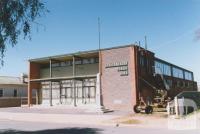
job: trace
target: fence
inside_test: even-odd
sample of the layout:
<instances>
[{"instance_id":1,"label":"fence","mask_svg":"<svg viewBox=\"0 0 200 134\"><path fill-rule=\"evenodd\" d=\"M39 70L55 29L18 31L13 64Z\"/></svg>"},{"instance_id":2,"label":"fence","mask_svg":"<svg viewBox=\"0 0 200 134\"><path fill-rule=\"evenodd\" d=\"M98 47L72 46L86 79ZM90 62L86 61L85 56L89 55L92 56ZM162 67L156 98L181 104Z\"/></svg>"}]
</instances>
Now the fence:
<instances>
[{"instance_id":1,"label":"fence","mask_svg":"<svg viewBox=\"0 0 200 134\"><path fill-rule=\"evenodd\" d=\"M28 103L28 98L26 97L1 97L0 100L0 108L5 107L19 107L23 105L27 105ZM32 100L33 104L36 104L36 98L33 98Z\"/></svg>"}]
</instances>

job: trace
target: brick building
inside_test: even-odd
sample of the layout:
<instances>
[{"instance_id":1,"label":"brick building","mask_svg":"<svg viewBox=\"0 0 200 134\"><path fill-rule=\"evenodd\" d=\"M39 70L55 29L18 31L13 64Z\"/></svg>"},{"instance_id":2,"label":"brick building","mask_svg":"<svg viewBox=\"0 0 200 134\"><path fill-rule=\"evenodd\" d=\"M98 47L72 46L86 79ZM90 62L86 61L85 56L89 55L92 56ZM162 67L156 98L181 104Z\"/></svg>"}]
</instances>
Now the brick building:
<instances>
[{"instance_id":1,"label":"brick building","mask_svg":"<svg viewBox=\"0 0 200 134\"><path fill-rule=\"evenodd\" d=\"M192 72L155 57L154 53L135 45L128 45L126 46L122 46L98 50L86 51L62 55L33 59L29 60L29 73L28 92L29 104L31 107L32 101L32 91L34 88L37 92L37 104L42 105L67 105L80 106L84 105L91 106L103 106L106 108L113 110L132 111L134 106L142 100L146 103L152 103L154 100L157 92L162 91L166 91L168 97L172 98L182 91L188 91L197 90L197 85L194 81L194 77Z\"/></svg>"}]
</instances>

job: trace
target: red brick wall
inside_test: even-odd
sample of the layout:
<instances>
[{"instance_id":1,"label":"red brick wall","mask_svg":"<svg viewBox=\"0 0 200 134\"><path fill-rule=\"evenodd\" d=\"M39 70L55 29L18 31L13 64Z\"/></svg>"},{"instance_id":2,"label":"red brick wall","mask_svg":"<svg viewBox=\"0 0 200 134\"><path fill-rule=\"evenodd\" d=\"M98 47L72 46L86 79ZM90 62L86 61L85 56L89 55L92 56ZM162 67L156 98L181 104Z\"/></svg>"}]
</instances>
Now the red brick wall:
<instances>
[{"instance_id":1,"label":"red brick wall","mask_svg":"<svg viewBox=\"0 0 200 134\"><path fill-rule=\"evenodd\" d=\"M11 98L6 97L8 98L3 97L5 98L0 98L0 108L5 107L20 107L22 105L27 105L27 98L24 98L23 101L23 103L20 97L15 97L17 98L13 97L9 97ZM32 104L36 104L36 98L32 98Z\"/></svg>"},{"instance_id":2,"label":"red brick wall","mask_svg":"<svg viewBox=\"0 0 200 134\"><path fill-rule=\"evenodd\" d=\"M29 62L29 75L28 90L28 103L29 107L33 102L32 101L32 89L39 89L40 85L39 83L30 82L31 79L38 79L40 75L39 73L40 71L39 72L40 66L38 64L31 62Z\"/></svg>"},{"instance_id":3,"label":"red brick wall","mask_svg":"<svg viewBox=\"0 0 200 134\"><path fill-rule=\"evenodd\" d=\"M102 51L102 78L101 76L102 84L102 93L103 105L107 108L114 110L131 111L132 111L133 106L136 102L136 93L135 72L134 51L134 47L126 47L122 48L118 48L109 50L106 50ZM106 68L106 65L118 62L126 62L124 61L128 61L128 76L120 76L121 73L119 72L117 67L110 68Z\"/></svg>"}]
</instances>

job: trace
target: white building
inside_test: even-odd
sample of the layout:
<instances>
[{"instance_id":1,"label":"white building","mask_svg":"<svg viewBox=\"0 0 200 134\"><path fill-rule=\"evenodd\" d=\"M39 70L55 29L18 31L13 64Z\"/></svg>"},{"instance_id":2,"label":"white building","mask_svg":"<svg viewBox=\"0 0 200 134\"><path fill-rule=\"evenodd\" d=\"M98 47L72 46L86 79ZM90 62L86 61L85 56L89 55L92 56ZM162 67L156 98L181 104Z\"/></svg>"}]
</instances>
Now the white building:
<instances>
[{"instance_id":1,"label":"white building","mask_svg":"<svg viewBox=\"0 0 200 134\"><path fill-rule=\"evenodd\" d=\"M23 75L20 77L2 76L0 76L0 107L12 107L21 106L22 103L28 103L24 101L27 101L27 87L28 89L27 80L27 75Z\"/></svg>"}]
</instances>

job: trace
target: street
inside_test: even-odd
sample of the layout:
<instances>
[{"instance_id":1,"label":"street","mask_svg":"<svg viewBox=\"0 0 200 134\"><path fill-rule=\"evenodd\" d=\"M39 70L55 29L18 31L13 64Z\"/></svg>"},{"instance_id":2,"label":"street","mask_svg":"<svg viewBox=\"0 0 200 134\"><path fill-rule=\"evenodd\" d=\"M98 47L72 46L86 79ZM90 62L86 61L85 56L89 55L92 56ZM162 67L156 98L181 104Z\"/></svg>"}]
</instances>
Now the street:
<instances>
[{"instance_id":1,"label":"street","mask_svg":"<svg viewBox=\"0 0 200 134\"><path fill-rule=\"evenodd\" d=\"M148 128L144 127L126 126L106 126L88 125L69 124L59 123L50 123L30 122L20 121L4 120L0 120L0 134L131 134L135 133L136 134L200 134L200 130L183 130L179 131L175 130L169 130L165 128Z\"/></svg>"}]
</instances>

